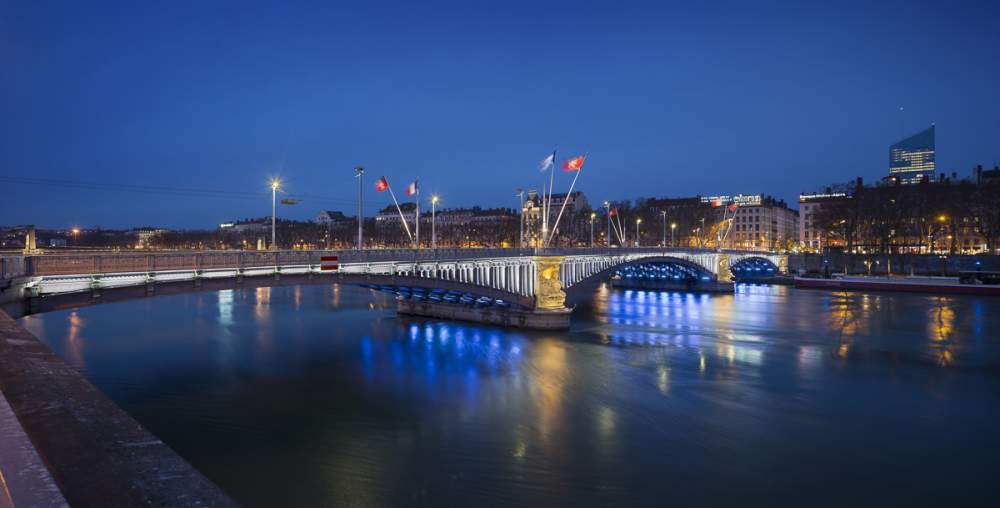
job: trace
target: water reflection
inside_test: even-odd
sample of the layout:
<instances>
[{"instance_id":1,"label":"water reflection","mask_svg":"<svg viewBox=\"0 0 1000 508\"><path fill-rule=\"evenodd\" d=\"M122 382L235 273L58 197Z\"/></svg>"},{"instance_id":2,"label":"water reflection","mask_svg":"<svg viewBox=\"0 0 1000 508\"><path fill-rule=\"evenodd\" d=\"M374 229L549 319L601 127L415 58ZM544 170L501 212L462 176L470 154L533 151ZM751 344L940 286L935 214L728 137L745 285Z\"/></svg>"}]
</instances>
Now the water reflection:
<instances>
[{"instance_id":1,"label":"water reflection","mask_svg":"<svg viewBox=\"0 0 1000 508\"><path fill-rule=\"evenodd\" d=\"M93 307L26 318L23 323L75 366L85 366L92 381L247 506L382 505L649 505L667 499L680 504L728 504L734 491L748 504L766 503L777 488L784 497L811 499L815 486L835 476L851 489L823 494L832 503L850 504L852 489L892 489L894 503L929 501L898 486L941 481L955 487L951 504L987 495L989 480L979 473L947 467L976 458L984 472L998 469L1000 460L980 451L1000 448L1000 437L985 424L1000 416L999 339L987 333L1000 327L1000 301L983 299L797 291L790 288L740 285L734 294L700 295L675 292L599 290L579 303L569 333L539 333L395 316L389 297L357 288L330 286L233 290L200 296L184 295ZM948 434L948 447L924 446ZM269 482L246 481L266 470Z\"/></svg>"}]
</instances>

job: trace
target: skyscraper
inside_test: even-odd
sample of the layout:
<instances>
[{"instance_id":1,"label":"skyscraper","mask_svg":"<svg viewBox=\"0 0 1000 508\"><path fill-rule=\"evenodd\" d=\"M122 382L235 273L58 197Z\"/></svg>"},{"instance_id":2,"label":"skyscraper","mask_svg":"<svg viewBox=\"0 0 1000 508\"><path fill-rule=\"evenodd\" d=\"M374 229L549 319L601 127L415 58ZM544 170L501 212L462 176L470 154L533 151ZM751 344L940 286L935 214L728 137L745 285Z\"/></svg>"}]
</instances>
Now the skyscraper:
<instances>
[{"instance_id":1,"label":"skyscraper","mask_svg":"<svg viewBox=\"0 0 1000 508\"><path fill-rule=\"evenodd\" d=\"M906 184L919 182L925 177L929 180L933 180L935 169L935 129L933 125L928 128L898 142L890 147L889 154L889 170L890 176L899 178L900 182Z\"/></svg>"}]
</instances>

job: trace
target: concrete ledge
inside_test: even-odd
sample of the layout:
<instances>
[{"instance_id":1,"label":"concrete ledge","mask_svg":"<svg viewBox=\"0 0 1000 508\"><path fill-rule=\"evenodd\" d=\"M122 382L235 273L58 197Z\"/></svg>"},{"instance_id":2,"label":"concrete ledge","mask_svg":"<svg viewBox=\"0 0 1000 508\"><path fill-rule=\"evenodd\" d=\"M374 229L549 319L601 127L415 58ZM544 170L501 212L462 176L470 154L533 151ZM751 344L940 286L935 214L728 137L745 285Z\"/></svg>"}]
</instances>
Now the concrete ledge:
<instances>
[{"instance_id":1,"label":"concrete ledge","mask_svg":"<svg viewBox=\"0 0 1000 508\"><path fill-rule=\"evenodd\" d=\"M460 303L442 303L408 300L397 300L397 312L401 314L489 324L507 327L548 330L560 330L569 328L570 322L571 309L566 309L551 311L518 310L489 307L478 308Z\"/></svg>"},{"instance_id":2,"label":"concrete ledge","mask_svg":"<svg viewBox=\"0 0 1000 508\"><path fill-rule=\"evenodd\" d=\"M5 313L0 312L0 388L21 425L67 501L74 507L151 506L237 506L225 493L159 440Z\"/></svg>"},{"instance_id":3,"label":"concrete ledge","mask_svg":"<svg viewBox=\"0 0 1000 508\"><path fill-rule=\"evenodd\" d=\"M0 393L0 508L27 507L64 507L69 506L51 476L2 393Z\"/></svg>"}]
</instances>

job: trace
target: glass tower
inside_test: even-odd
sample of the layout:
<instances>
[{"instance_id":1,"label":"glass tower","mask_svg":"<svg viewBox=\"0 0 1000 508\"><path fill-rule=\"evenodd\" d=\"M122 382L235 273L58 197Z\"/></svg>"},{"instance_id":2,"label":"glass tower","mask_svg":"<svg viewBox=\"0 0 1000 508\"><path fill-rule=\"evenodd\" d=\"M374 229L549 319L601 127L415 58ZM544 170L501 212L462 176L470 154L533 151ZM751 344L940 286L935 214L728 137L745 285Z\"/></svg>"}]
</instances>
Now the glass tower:
<instances>
[{"instance_id":1,"label":"glass tower","mask_svg":"<svg viewBox=\"0 0 1000 508\"><path fill-rule=\"evenodd\" d=\"M935 169L935 127L933 126L900 141L890 147L889 156L889 175L899 178L901 183L917 183L925 177L929 180L933 180Z\"/></svg>"}]
</instances>

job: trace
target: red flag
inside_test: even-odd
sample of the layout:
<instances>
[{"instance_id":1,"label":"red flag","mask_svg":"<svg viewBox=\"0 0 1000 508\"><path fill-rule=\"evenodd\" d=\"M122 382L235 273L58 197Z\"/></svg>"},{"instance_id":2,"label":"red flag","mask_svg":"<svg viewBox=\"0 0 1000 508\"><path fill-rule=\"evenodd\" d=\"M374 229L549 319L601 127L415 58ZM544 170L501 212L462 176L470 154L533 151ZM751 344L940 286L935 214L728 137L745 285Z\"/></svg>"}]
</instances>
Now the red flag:
<instances>
[{"instance_id":1,"label":"red flag","mask_svg":"<svg viewBox=\"0 0 1000 508\"><path fill-rule=\"evenodd\" d=\"M609 212L609 216L617 216L618 213L616 208L612 208Z\"/></svg>"},{"instance_id":2,"label":"red flag","mask_svg":"<svg viewBox=\"0 0 1000 508\"><path fill-rule=\"evenodd\" d=\"M734 212L738 209L738 205L735 203L731 203L728 207L728 208L730 212Z\"/></svg>"},{"instance_id":3,"label":"red flag","mask_svg":"<svg viewBox=\"0 0 1000 508\"><path fill-rule=\"evenodd\" d=\"M722 201L718 199L713 199L712 201L711 199L711 204L712 208L717 208L722 205Z\"/></svg>"},{"instance_id":4,"label":"red flag","mask_svg":"<svg viewBox=\"0 0 1000 508\"><path fill-rule=\"evenodd\" d=\"M375 184L375 189L379 192L383 192L388 189L389 185L385 177L383 175Z\"/></svg>"},{"instance_id":5,"label":"red flag","mask_svg":"<svg viewBox=\"0 0 1000 508\"><path fill-rule=\"evenodd\" d=\"M417 191L417 181L413 182L407 186L405 192L407 196L413 196Z\"/></svg>"},{"instance_id":6,"label":"red flag","mask_svg":"<svg viewBox=\"0 0 1000 508\"><path fill-rule=\"evenodd\" d=\"M567 160L564 162L563 169L567 171L578 171L582 169L586 157L581 155L572 159Z\"/></svg>"}]
</instances>

